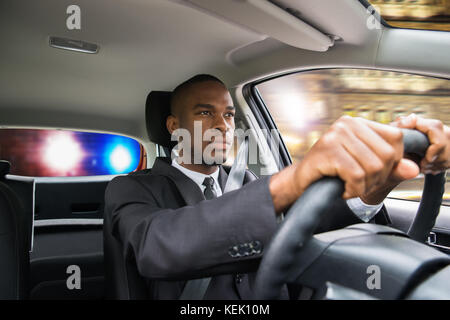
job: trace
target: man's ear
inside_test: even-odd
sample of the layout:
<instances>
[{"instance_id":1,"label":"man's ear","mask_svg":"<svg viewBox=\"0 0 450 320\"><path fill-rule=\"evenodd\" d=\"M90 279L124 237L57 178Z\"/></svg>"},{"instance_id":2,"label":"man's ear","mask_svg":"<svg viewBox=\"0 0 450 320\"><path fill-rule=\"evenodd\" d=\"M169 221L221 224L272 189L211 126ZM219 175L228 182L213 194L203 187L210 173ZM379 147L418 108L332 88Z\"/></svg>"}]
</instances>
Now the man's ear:
<instances>
[{"instance_id":1,"label":"man's ear","mask_svg":"<svg viewBox=\"0 0 450 320\"><path fill-rule=\"evenodd\" d=\"M166 120L166 125L167 129L171 135L176 129L180 128L179 127L179 122L177 117L173 115L169 115Z\"/></svg>"}]
</instances>

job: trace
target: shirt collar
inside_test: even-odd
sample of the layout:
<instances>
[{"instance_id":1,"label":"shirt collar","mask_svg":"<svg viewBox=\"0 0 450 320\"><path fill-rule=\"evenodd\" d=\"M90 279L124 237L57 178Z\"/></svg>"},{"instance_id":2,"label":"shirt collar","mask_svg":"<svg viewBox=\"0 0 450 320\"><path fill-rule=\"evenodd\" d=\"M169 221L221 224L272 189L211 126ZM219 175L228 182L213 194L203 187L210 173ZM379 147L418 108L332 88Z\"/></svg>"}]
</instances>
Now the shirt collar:
<instances>
[{"instance_id":1,"label":"shirt collar","mask_svg":"<svg viewBox=\"0 0 450 320\"><path fill-rule=\"evenodd\" d=\"M219 172L219 168L213 173L209 175L206 175L186 168L180 165L176 160L176 158L175 157L172 161L172 166L173 166L179 170L184 174L191 179L197 184L201 186L203 183L205 178L207 177L211 177L214 179L215 183L218 183Z\"/></svg>"}]
</instances>

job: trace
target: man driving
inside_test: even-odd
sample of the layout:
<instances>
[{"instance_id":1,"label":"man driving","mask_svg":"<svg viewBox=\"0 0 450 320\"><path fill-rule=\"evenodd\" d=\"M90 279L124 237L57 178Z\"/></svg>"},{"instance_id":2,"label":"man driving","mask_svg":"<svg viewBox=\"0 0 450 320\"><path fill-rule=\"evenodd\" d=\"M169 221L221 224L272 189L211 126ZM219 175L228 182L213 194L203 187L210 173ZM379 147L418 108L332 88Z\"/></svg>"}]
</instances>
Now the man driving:
<instances>
[{"instance_id":1,"label":"man driving","mask_svg":"<svg viewBox=\"0 0 450 320\"><path fill-rule=\"evenodd\" d=\"M166 122L167 131L172 134L181 129L186 130L192 138L190 142L192 152L188 155L185 148L173 158L157 158L150 174L121 176L114 178L108 185L105 196L105 211L111 212L113 236L121 243L125 257L133 259L140 274L147 280L150 299L179 299L188 286L185 279L210 278L203 299L251 299L256 270L266 247L277 228L277 217L290 207L312 183L325 176L339 176L345 183L345 191L341 199L330 211L328 224L321 225L322 231L380 218L379 223L390 223L382 201L400 182L416 177L420 172L436 174L448 169L450 157L450 130L439 121L422 118L412 115L398 119L389 126L358 118L344 117L337 120L323 135L300 162L289 166L274 175L258 178L247 169L243 188L224 193L229 170L219 162L204 158L204 150L211 148L213 156L226 160L235 128L235 108L228 89L220 79L209 75L197 75L181 84L173 91L171 99L171 113ZM415 129L427 134L431 144L423 160L418 164L404 157L401 128ZM201 138L208 129L218 133L212 141L205 141ZM194 123L201 123L202 135L195 135ZM195 153L195 141L201 146L201 152ZM288 291L284 290L281 297L288 298ZM200 161L194 161L200 155Z\"/></svg>"}]
</instances>

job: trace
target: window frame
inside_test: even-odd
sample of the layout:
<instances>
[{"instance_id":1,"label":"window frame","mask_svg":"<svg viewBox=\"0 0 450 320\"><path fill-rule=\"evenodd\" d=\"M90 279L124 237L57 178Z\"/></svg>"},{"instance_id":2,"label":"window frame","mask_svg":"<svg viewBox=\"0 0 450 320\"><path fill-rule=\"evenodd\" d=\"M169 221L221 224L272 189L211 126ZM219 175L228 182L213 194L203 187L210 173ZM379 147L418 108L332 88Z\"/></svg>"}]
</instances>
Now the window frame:
<instances>
[{"instance_id":1,"label":"window frame","mask_svg":"<svg viewBox=\"0 0 450 320\"><path fill-rule=\"evenodd\" d=\"M393 26L387 23L381 14L378 14L379 21L384 27L394 29L401 29L401 28ZM356 0L360 2L363 7L367 10L369 7L374 6L367 0Z\"/></svg>"},{"instance_id":2,"label":"window frame","mask_svg":"<svg viewBox=\"0 0 450 320\"><path fill-rule=\"evenodd\" d=\"M280 143L278 152L280 157L281 163L276 161L279 171L286 167L292 164L292 159L281 134L267 107L258 90L256 86L262 82L271 80L277 78L275 77L259 81L258 81L247 84L243 87L243 96L246 101L256 120L260 128L261 129L269 131L274 128L277 132ZM270 149L271 147L270 138L268 134L267 139L267 143ZM271 150L273 156L277 156L275 151Z\"/></svg>"}]
</instances>

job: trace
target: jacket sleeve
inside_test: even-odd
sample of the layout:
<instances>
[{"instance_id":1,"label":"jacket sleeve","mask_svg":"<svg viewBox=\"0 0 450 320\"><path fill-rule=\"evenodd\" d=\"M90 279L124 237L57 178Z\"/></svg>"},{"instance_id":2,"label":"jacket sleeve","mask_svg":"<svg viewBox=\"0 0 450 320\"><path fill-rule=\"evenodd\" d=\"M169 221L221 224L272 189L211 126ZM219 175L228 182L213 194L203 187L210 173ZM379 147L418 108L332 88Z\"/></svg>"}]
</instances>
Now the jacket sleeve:
<instances>
[{"instance_id":1,"label":"jacket sleeve","mask_svg":"<svg viewBox=\"0 0 450 320\"><path fill-rule=\"evenodd\" d=\"M248 183L242 188L212 200L204 200L193 206L187 206L176 209L160 208L151 190L132 176L120 176L114 178L108 185L105 195L105 213L111 216L113 234L122 244L126 258L134 257L139 271L142 276L155 279L184 279L236 272L251 272L256 268L264 249L268 244L277 227L276 216L268 185L269 176Z\"/></svg>"}]
</instances>

